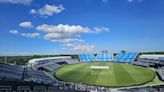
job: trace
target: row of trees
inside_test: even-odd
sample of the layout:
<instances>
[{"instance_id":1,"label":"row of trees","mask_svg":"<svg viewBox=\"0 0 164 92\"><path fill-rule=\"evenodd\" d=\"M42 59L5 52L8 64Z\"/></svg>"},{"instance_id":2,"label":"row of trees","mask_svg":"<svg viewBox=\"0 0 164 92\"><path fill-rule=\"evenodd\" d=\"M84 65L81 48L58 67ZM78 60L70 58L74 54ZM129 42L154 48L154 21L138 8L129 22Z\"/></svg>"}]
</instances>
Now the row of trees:
<instances>
[{"instance_id":1,"label":"row of trees","mask_svg":"<svg viewBox=\"0 0 164 92\"><path fill-rule=\"evenodd\" d=\"M164 54L164 52L141 52L141 54Z\"/></svg>"}]
</instances>

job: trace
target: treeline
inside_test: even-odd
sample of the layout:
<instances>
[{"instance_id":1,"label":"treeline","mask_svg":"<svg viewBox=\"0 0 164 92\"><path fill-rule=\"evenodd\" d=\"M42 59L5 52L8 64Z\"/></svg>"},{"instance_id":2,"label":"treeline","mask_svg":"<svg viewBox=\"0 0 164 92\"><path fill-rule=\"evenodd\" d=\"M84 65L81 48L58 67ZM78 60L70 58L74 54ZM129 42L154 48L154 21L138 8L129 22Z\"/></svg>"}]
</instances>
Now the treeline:
<instances>
[{"instance_id":1,"label":"treeline","mask_svg":"<svg viewBox=\"0 0 164 92\"><path fill-rule=\"evenodd\" d=\"M23 65L27 64L30 59L37 58L51 57L62 56L71 56L73 58L78 59L78 55L67 55L62 54L58 55L40 55L26 56L7 56L7 59L6 61L9 63L14 63L18 65ZM5 56L1 56L0 58L0 62L5 62L5 57L6 58Z\"/></svg>"},{"instance_id":2,"label":"treeline","mask_svg":"<svg viewBox=\"0 0 164 92\"><path fill-rule=\"evenodd\" d=\"M141 54L164 54L164 52L141 52Z\"/></svg>"}]
</instances>

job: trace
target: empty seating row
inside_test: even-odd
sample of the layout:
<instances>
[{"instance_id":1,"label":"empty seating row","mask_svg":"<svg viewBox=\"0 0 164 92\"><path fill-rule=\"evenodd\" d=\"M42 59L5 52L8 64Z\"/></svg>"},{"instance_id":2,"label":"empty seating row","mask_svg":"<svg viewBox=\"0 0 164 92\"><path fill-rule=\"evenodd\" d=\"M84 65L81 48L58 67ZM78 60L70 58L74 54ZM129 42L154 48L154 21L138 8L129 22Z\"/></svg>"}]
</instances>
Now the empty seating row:
<instances>
[{"instance_id":1,"label":"empty seating row","mask_svg":"<svg viewBox=\"0 0 164 92\"><path fill-rule=\"evenodd\" d=\"M9 68L0 67L0 72L2 72L6 73L4 72L13 74L22 75L23 73L24 72L20 72L19 70L19 72L15 70L7 69Z\"/></svg>"},{"instance_id":2,"label":"empty seating row","mask_svg":"<svg viewBox=\"0 0 164 92\"><path fill-rule=\"evenodd\" d=\"M7 63L4 63L0 62L0 67L2 67L10 69L19 71L23 71L23 68L17 65L13 65L12 63L12 65Z\"/></svg>"},{"instance_id":3,"label":"empty seating row","mask_svg":"<svg viewBox=\"0 0 164 92\"><path fill-rule=\"evenodd\" d=\"M55 70L61 66L57 66L56 64L49 64L51 65L47 65L42 68L45 68L47 70L51 71L51 72Z\"/></svg>"},{"instance_id":4,"label":"empty seating row","mask_svg":"<svg viewBox=\"0 0 164 92\"><path fill-rule=\"evenodd\" d=\"M16 65L12 65L7 63L0 63L0 79L4 79L8 80L12 79L13 80L21 80L23 77L23 68Z\"/></svg>"},{"instance_id":5,"label":"empty seating row","mask_svg":"<svg viewBox=\"0 0 164 92\"><path fill-rule=\"evenodd\" d=\"M40 65L42 64L38 65L40 66L36 65L37 70L39 68L41 68L45 70L52 71L50 72L54 71L61 66L62 65L60 65L55 62L50 62Z\"/></svg>"},{"instance_id":6,"label":"empty seating row","mask_svg":"<svg viewBox=\"0 0 164 92\"><path fill-rule=\"evenodd\" d=\"M30 68L26 68L26 71L24 79L26 81L31 81L39 83L49 84L55 81L52 79L52 78L42 71L36 70Z\"/></svg>"},{"instance_id":7,"label":"empty seating row","mask_svg":"<svg viewBox=\"0 0 164 92\"><path fill-rule=\"evenodd\" d=\"M3 79L8 80L21 80L22 78L22 76L14 74L12 74L8 72L0 72L0 80L5 80Z\"/></svg>"},{"instance_id":8,"label":"empty seating row","mask_svg":"<svg viewBox=\"0 0 164 92\"><path fill-rule=\"evenodd\" d=\"M145 67L154 66L156 64L144 62L143 62L138 61L134 62L131 64L141 66Z\"/></svg>"}]
</instances>

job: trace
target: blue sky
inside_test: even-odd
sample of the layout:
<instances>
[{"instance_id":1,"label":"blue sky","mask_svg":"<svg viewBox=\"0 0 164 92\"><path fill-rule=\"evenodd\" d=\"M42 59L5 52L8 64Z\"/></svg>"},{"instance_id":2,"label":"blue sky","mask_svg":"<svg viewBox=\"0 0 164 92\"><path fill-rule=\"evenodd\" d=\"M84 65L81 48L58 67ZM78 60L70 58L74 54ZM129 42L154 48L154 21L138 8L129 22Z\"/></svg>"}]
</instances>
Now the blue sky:
<instances>
[{"instance_id":1,"label":"blue sky","mask_svg":"<svg viewBox=\"0 0 164 92\"><path fill-rule=\"evenodd\" d=\"M119 52L120 50L135 51L139 52L142 51L164 51L164 0L0 0L0 29L1 27L0 40L1 43L0 48L0 55L22 55L45 54L71 53L94 52L99 52L105 49L109 50L111 52Z\"/></svg>"}]
</instances>

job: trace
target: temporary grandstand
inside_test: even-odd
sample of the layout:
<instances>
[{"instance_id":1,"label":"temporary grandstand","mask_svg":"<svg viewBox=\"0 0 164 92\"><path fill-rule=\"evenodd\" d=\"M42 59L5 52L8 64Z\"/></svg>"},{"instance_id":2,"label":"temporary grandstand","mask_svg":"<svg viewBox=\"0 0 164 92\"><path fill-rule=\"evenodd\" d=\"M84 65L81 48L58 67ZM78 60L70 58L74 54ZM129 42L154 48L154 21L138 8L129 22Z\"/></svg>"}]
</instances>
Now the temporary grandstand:
<instances>
[{"instance_id":1,"label":"temporary grandstand","mask_svg":"<svg viewBox=\"0 0 164 92\"><path fill-rule=\"evenodd\" d=\"M125 62L129 63L134 62L134 61L138 55L138 53L136 52L122 52L118 53L114 58L114 55L113 54L108 52L109 51L102 51L101 53L97 54L96 58L94 55L95 54L80 54L79 57L81 62L85 62L100 61L101 62L106 61L110 61L121 62Z\"/></svg>"},{"instance_id":2,"label":"temporary grandstand","mask_svg":"<svg viewBox=\"0 0 164 92\"><path fill-rule=\"evenodd\" d=\"M154 60L160 60L158 61L162 60L161 61L163 60L164 62L164 55L159 55L153 54L149 55L151 54L143 54L145 55L140 55L139 58L141 59Z\"/></svg>"},{"instance_id":3,"label":"temporary grandstand","mask_svg":"<svg viewBox=\"0 0 164 92\"><path fill-rule=\"evenodd\" d=\"M48 63L51 62L59 62L64 61L73 62L78 61L76 59L72 59L72 57L70 56L61 56L57 57L53 57L41 58L37 58L29 60L28 65L31 66L42 64Z\"/></svg>"},{"instance_id":4,"label":"temporary grandstand","mask_svg":"<svg viewBox=\"0 0 164 92\"><path fill-rule=\"evenodd\" d=\"M145 55L140 55L138 59L139 62L146 62L144 63L154 64L154 66L159 67L164 65L164 55L148 54L143 54Z\"/></svg>"},{"instance_id":5,"label":"temporary grandstand","mask_svg":"<svg viewBox=\"0 0 164 92\"><path fill-rule=\"evenodd\" d=\"M162 64L163 63L164 65L163 61L164 63L164 55L159 55L153 54L149 55L151 54L143 54L145 55L140 55L138 60L140 61L149 62L161 63Z\"/></svg>"},{"instance_id":6,"label":"temporary grandstand","mask_svg":"<svg viewBox=\"0 0 164 92\"><path fill-rule=\"evenodd\" d=\"M101 62L106 61L113 61L113 54L108 52L109 51L102 51L101 53L97 54L97 59L96 57L97 61L103 61Z\"/></svg>"},{"instance_id":7,"label":"temporary grandstand","mask_svg":"<svg viewBox=\"0 0 164 92\"><path fill-rule=\"evenodd\" d=\"M94 54L87 53L89 54L80 54L79 57L80 61L83 62L87 62L96 61L96 56L95 58Z\"/></svg>"},{"instance_id":8,"label":"temporary grandstand","mask_svg":"<svg viewBox=\"0 0 164 92\"><path fill-rule=\"evenodd\" d=\"M134 62L134 61L136 58L138 54L137 52L121 52L119 53L115 56L114 61L121 62L130 62L128 63Z\"/></svg>"}]
</instances>

